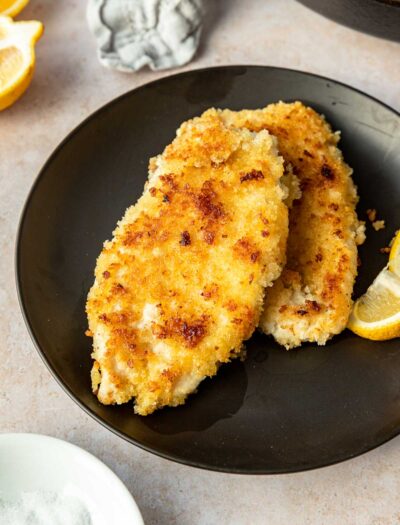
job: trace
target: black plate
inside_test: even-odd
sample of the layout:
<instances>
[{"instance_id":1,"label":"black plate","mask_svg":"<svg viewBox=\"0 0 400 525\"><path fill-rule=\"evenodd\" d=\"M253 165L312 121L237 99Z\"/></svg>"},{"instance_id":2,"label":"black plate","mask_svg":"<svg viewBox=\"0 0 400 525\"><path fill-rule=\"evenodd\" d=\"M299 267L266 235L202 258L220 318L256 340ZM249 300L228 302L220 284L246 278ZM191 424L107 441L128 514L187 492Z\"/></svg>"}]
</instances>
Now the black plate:
<instances>
[{"instance_id":1,"label":"black plate","mask_svg":"<svg viewBox=\"0 0 400 525\"><path fill-rule=\"evenodd\" d=\"M394 40L400 42L400 0L330 0L326 1L316 0L298 0L303 4L321 14L342 24L363 32L369 33L382 38Z\"/></svg>"},{"instance_id":2,"label":"black plate","mask_svg":"<svg viewBox=\"0 0 400 525\"><path fill-rule=\"evenodd\" d=\"M87 325L84 310L86 296L92 281L96 257L126 208L140 196L147 174L147 158L160 152L173 137L178 124L210 107L256 108L278 100L300 100L326 115L336 129L342 130L342 146L346 158L355 170L354 176L361 196L360 215L364 217L366 208L376 208L388 226L381 232L369 231L368 240L361 250L363 265L355 293L362 292L385 263L386 257L379 253L400 225L400 117L393 110L359 92L331 80L285 69L236 66L187 72L148 84L113 101L91 116L69 135L53 154L41 172L31 192L22 216L17 246L17 280L21 305L32 337L45 362L58 381L81 407L106 427L133 443L162 456L187 464L221 471L245 473L277 473L298 471L335 463L376 447L400 432L400 340L378 343L363 340L346 331L323 348L306 347L297 351L286 352L267 337L257 334L247 343L248 358L222 367L215 379L205 381L184 407L164 409L149 417L134 416L131 404L119 407L101 406L90 390L90 340L84 334Z\"/></svg>"}]
</instances>

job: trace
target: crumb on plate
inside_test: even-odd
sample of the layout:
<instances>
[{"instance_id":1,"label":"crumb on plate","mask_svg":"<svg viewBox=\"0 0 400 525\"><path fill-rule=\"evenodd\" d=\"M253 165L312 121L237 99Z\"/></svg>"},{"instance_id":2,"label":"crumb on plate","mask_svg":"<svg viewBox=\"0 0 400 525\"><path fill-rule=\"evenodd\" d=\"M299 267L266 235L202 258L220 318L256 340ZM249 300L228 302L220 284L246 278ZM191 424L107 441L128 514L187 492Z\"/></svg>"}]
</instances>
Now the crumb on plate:
<instances>
[{"instance_id":1,"label":"crumb on plate","mask_svg":"<svg viewBox=\"0 0 400 525\"><path fill-rule=\"evenodd\" d=\"M373 222L372 221L372 225L376 232L377 231L378 231L385 228L385 221L383 220L377 220Z\"/></svg>"}]
</instances>

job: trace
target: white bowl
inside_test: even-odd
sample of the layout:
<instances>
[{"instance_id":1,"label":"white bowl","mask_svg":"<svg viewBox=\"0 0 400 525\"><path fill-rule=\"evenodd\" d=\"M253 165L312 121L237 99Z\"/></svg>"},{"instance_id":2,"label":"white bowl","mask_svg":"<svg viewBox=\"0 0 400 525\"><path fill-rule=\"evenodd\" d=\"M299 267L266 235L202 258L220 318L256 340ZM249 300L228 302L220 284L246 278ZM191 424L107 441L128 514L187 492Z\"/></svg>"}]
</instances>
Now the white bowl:
<instances>
[{"instance_id":1,"label":"white bowl","mask_svg":"<svg viewBox=\"0 0 400 525\"><path fill-rule=\"evenodd\" d=\"M86 506L90 513L93 525L144 525L140 512L133 498L125 486L115 474L99 460L87 452L74 445L58 439L42 435L18 433L14 434L0 434L0 499L14 501L19 500L24 492L42 492L61 493L66 491L78 497Z\"/></svg>"}]
</instances>

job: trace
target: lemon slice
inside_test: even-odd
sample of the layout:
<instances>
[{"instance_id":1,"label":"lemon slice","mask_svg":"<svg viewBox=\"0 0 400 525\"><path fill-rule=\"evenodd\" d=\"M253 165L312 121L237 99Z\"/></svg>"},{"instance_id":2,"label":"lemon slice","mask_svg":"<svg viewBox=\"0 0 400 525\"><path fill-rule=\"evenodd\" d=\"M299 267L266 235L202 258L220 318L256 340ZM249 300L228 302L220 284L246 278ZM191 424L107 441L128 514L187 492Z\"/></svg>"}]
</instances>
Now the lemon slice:
<instances>
[{"instance_id":1,"label":"lemon slice","mask_svg":"<svg viewBox=\"0 0 400 525\"><path fill-rule=\"evenodd\" d=\"M348 324L348 328L359 336L373 340L385 340L400 336L400 277L385 267L378 275L365 294L358 299L355 303Z\"/></svg>"},{"instance_id":2,"label":"lemon slice","mask_svg":"<svg viewBox=\"0 0 400 525\"><path fill-rule=\"evenodd\" d=\"M389 257L389 269L398 276L400 277L400 230L398 230L393 240Z\"/></svg>"},{"instance_id":3,"label":"lemon slice","mask_svg":"<svg viewBox=\"0 0 400 525\"><path fill-rule=\"evenodd\" d=\"M24 7L28 4L29 0L0 0L0 16L8 16L13 17L20 13Z\"/></svg>"},{"instance_id":4,"label":"lemon slice","mask_svg":"<svg viewBox=\"0 0 400 525\"><path fill-rule=\"evenodd\" d=\"M32 79L35 63L35 58L34 45L43 33L43 26L39 21L13 22L12 18L0 16L0 110L3 110L12 104L22 95L29 85Z\"/></svg>"}]
</instances>

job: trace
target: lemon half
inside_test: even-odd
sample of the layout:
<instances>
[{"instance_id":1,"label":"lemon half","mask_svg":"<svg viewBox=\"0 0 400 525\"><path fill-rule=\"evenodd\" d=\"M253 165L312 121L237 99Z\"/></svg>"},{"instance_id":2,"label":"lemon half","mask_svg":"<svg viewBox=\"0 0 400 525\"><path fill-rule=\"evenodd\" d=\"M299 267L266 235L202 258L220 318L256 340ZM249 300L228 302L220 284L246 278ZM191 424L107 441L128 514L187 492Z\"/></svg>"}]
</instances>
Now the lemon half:
<instances>
[{"instance_id":1,"label":"lemon half","mask_svg":"<svg viewBox=\"0 0 400 525\"><path fill-rule=\"evenodd\" d=\"M29 85L32 79L35 65L35 58L34 45L43 33L43 26L39 21L13 22L12 18L0 16L0 111L11 105L22 95Z\"/></svg>"},{"instance_id":2,"label":"lemon half","mask_svg":"<svg viewBox=\"0 0 400 525\"><path fill-rule=\"evenodd\" d=\"M20 13L24 7L28 4L29 0L0 0L0 16L8 16L13 17Z\"/></svg>"}]
</instances>

